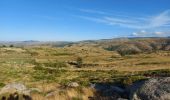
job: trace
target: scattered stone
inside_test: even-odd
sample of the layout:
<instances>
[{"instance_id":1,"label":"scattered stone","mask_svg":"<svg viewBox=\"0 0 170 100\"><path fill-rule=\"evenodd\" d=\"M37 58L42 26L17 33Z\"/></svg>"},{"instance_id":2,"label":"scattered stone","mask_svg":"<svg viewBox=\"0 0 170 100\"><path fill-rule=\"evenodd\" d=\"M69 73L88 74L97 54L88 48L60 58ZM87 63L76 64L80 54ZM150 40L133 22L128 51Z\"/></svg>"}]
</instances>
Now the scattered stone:
<instances>
[{"instance_id":1,"label":"scattered stone","mask_svg":"<svg viewBox=\"0 0 170 100\"><path fill-rule=\"evenodd\" d=\"M47 96L45 96L46 98L55 96L58 92L59 91L55 91L51 92L45 95Z\"/></svg>"},{"instance_id":2,"label":"scattered stone","mask_svg":"<svg viewBox=\"0 0 170 100\"><path fill-rule=\"evenodd\" d=\"M67 85L70 87L74 87L72 88L79 87L79 84L76 82L72 82Z\"/></svg>"}]
</instances>

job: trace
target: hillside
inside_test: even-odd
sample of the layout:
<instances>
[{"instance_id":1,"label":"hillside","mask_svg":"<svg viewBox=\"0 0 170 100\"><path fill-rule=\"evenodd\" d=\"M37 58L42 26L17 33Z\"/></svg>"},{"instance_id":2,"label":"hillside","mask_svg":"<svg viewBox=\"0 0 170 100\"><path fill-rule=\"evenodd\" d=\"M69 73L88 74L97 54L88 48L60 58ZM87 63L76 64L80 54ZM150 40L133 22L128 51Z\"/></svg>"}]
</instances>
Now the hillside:
<instances>
[{"instance_id":1,"label":"hillside","mask_svg":"<svg viewBox=\"0 0 170 100\"><path fill-rule=\"evenodd\" d=\"M34 100L44 100L44 98L50 100L90 100L98 100L99 96L102 100L105 98L114 98L113 100L120 97L128 99L128 93L121 92L126 90L126 87L131 86L134 82L146 79L156 77L165 77L170 76L170 59L169 42L169 38L122 38L118 39L92 40L85 41L73 42L46 42L34 41L12 42L1 42L0 53L0 98L3 98L4 95L8 97L11 91L4 91L10 87L19 88L21 85L25 90L25 86L28 87L31 98ZM15 92L11 95L16 95ZM113 99L105 99L107 100L111 100ZM20 93L21 91L17 92Z\"/></svg>"},{"instance_id":2,"label":"hillside","mask_svg":"<svg viewBox=\"0 0 170 100\"><path fill-rule=\"evenodd\" d=\"M123 38L113 39L109 39L93 41L85 41L77 42L79 43L74 45L81 46L89 46L100 47L110 51L118 51L120 53L125 53L121 55L128 54L134 54L146 52L146 53L150 52L154 52L160 50L166 51L170 50L170 39L169 37L165 38L161 38L155 37L156 38L152 37L154 38Z\"/></svg>"}]
</instances>

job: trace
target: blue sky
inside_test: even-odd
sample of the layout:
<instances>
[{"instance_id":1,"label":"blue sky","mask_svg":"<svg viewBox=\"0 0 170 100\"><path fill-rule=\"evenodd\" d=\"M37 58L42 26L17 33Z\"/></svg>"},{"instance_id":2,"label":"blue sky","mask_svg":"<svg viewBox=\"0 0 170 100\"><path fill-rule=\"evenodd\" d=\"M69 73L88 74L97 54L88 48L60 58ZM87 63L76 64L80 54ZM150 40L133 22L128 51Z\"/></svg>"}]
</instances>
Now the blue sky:
<instances>
[{"instance_id":1,"label":"blue sky","mask_svg":"<svg viewBox=\"0 0 170 100\"><path fill-rule=\"evenodd\" d=\"M16 41L29 40L52 41L74 41L94 39L101 39L121 37L135 37L166 36L170 36L170 0L0 0L0 41Z\"/></svg>"}]
</instances>

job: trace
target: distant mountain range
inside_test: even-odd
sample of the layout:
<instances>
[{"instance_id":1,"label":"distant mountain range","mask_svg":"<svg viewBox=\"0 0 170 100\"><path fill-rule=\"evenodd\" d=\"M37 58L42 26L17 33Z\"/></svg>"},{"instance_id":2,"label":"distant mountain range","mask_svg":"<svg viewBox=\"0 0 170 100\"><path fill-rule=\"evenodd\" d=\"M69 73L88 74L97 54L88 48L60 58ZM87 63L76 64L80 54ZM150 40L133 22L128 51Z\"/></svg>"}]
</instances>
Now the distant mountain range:
<instances>
[{"instance_id":1,"label":"distant mountain range","mask_svg":"<svg viewBox=\"0 0 170 100\"><path fill-rule=\"evenodd\" d=\"M3 45L10 46L8 45L21 46L49 46L56 47L73 46L78 46L82 45L87 46L92 46L104 48L104 49L114 51L119 51L123 50L126 51L130 50L136 52L152 51L155 50L170 50L170 37L132 37L128 38L118 38L110 39L92 40L88 40L75 42L59 41L37 41L33 40L25 41L0 41L0 45L2 46Z\"/></svg>"}]
</instances>

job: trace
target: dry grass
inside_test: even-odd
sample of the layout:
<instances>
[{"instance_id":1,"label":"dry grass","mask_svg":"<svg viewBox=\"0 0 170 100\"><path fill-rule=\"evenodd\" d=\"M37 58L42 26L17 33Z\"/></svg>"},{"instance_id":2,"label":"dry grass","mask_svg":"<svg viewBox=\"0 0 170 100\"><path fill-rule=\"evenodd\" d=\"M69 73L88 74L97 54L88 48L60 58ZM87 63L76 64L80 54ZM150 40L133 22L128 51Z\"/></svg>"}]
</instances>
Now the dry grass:
<instances>
[{"instance_id":1,"label":"dry grass","mask_svg":"<svg viewBox=\"0 0 170 100\"><path fill-rule=\"evenodd\" d=\"M92 97L94 92L92 89L88 88L83 88L80 90L76 88L58 89L60 88L56 89L58 90L52 91L49 93L45 95L40 94L38 93L34 93L31 95L33 99L34 100L73 100L75 99L78 100L76 99L81 100L88 100L88 97Z\"/></svg>"},{"instance_id":2,"label":"dry grass","mask_svg":"<svg viewBox=\"0 0 170 100\"><path fill-rule=\"evenodd\" d=\"M99 47L88 46L78 46L59 48L54 48L46 46L44 47L27 47L23 49L21 48L0 48L0 84L7 84L13 82L21 82L25 84L30 88L38 88L41 92L32 93L33 100L88 100L88 97L94 96L95 90L83 85L93 81L98 82L111 82L115 79L119 79L119 77L123 77L130 73L141 71L155 70L162 69L170 69L170 51L160 51L156 53L152 53L148 54L144 53L142 54L125 56L121 57L117 52L105 50ZM81 68L77 68L68 64L68 68L63 68L64 70L63 72L52 74L39 72L34 70L35 63L53 63L57 61L65 63L69 61L76 61L77 57L83 57L83 64L96 64L96 66L82 66ZM70 82L75 82L73 81L80 83L80 88L60 88L64 85L66 85ZM43 79L35 79L34 75L35 75ZM44 78L42 75L49 75L49 77ZM37 53L36 55L31 55L32 52ZM52 75L53 79L49 80ZM119 72L113 72L117 70Z\"/></svg>"}]
</instances>

